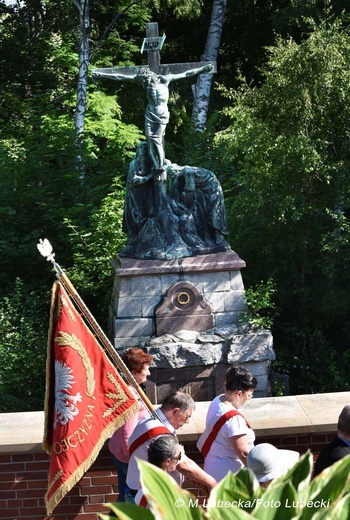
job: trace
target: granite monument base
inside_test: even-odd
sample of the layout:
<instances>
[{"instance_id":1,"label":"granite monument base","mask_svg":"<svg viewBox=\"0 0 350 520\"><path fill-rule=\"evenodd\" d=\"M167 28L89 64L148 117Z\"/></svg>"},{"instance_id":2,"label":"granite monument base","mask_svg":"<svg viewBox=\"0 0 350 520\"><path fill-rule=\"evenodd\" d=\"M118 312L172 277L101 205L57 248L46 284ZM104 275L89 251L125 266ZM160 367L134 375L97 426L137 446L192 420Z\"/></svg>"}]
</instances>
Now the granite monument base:
<instances>
[{"instance_id":1,"label":"granite monument base","mask_svg":"<svg viewBox=\"0 0 350 520\"><path fill-rule=\"evenodd\" d=\"M110 314L111 332L115 347L120 355L128 348L138 346L143 348L153 356L154 362L146 389L152 403L159 403L170 389L182 387L198 401L210 400L224 389L224 379L227 368L233 363L245 365L258 379L257 396L267 396L270 392L268 379L270 364L275 357L271 332L263 329L256 330L241 322L241 314L246 308L241 270L246 265L234 251L221 253L169 260L140 260L118 257L112 262L115 272L115 280Z\"/></svg>"}]
</instances>

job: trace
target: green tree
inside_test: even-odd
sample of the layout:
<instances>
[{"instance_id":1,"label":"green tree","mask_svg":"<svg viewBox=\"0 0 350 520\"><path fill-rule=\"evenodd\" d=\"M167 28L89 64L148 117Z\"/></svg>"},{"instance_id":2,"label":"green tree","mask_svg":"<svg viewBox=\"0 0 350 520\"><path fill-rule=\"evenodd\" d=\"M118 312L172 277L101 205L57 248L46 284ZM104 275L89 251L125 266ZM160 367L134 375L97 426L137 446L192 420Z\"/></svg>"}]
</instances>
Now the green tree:
<instances>
[{"instance_id":1,"label":"green tree","mask_svg":"<svg viewBox=\"0 0 350 520\"><path fill-rule=\"evenodd\" d=\"M216 136L218 146L231 170L224 184L228 194L229 219L232 232L232 245L247 262L246 276L251 284L272 278L276 284L275 300L279 316L275 323L274 333L277 356L282 353L286 367L296 366L291 372L294 382L293 393L305 388L299 384L307 379L307 369L315 364L320 368L322 356L316 355L315 331L323 347L322 353L338 352L338 362L336 369L338 380L320 377L309 386L309 391L343 390L347 388L348 359L345 355L350 332L346 325L350 302L347 287L349 283L349 183L350 151L348 145L350 126L350 107L348 101L350 94L350 40L348 28L339 21L332 23L324 22L303 42L299 44L292 40L278 39L276 46L269 49L270 57L267 66L263 69L264 83L261 87L251 88L244 83L239 90L225 91L232 105L223 113L230 120L227 128ZM307 363L298 363L299 355L309 359Z\"/></svg>"},{"instance_id":2,"label":"green tree","mask_svg":"<svg viewBox=\"0 0 350 520\"><path fill-rule=\"evenodd\" d=\"M46 342L48 327L48 321L44 321L43 314L48 316L47 295L47 289L41 290L42 294L26 289L19 279L14 283L14 291L11 297L1 297L0 302L0 364L1 368L0 377L0 413L17 411L42 410L44 405L46 353Z\"/></svg>"}]
</instances>

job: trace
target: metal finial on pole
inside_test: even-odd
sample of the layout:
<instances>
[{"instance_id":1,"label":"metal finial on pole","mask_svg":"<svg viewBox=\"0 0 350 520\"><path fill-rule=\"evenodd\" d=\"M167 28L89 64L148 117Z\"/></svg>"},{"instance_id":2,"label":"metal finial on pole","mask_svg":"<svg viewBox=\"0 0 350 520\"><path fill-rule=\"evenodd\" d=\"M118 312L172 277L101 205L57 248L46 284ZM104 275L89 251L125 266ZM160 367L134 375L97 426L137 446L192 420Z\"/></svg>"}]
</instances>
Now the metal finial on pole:
<instances>
[{"instance_id":1,"label":"metal finial on pole","mask_svg":"<svg viewBox=\"0 0 350 520\"><path fill-rule=\"evenodd\" d=\"M52 261L50 262L55 263L55 254L53 253L53 249L51 243L45 238L44 240L40 239L38 245L37 243L37 247L41 255L45 257L47 261Z\"/></svg>"}]
</instances>

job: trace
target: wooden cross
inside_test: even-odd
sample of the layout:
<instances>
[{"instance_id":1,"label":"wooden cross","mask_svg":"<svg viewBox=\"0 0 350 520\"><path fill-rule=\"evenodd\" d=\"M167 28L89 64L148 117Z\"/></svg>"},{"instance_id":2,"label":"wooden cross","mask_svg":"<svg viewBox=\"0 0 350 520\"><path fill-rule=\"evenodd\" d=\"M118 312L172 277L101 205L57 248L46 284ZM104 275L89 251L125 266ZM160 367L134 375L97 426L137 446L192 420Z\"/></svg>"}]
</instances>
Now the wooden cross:
<instances>
[{"instance_id":1,"label":"wooden cross","mask_svg":"<svg viewBox=\"0 0 350 520\"><path fill-rule=\"evenodd\" d=\"M158 38L158 23L147 23L146 28L146 38L142 46L148 53L148 66L104 68L92 69L92 74L96 79L133 80L137 79L142 82L148 99L145 115L145 134L147 139L149 156L151 160L153 170L156 176L155 180L159 188L159 207L165 208L167 204L166 193L166 175L164 141L164 137L166 126L169 120L169 112L167 104L169 96L169 83L174 80L180 79L206 72L212 73L216 71L216 62L207 62L164 64L160 64L160 53L161 45L165 38Z\"/></svg>"},{"instance_id":2,"label":"wooden cross","mask_svg":"<svg viewBox=\"0 0 350 520\"><path fill-rule=\"evenodd\" d=\"M151 71L161 75L182 73L192 69L198 68L210 63L213 67L212 73L216 73L216 62L214 61L165 64L160 64L160 46L156 46L156 50L149 49L146 41L146 47L148 67ZM132 76L136 74L140 68L146 66L117 67L92 69L92 73L97 72L104 74L108 74L119 73ZM146 40L151 41L155 41L159 39L158 26L158 22L146 23Z\"/></svg>"}]
</instances>

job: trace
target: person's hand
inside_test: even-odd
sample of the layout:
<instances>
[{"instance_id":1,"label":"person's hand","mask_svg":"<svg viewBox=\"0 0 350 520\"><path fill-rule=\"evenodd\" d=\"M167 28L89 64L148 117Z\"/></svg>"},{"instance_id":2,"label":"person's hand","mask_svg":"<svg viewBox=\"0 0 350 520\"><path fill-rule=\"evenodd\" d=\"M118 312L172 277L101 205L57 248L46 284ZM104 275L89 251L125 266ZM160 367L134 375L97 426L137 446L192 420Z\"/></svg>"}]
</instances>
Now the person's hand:
<instances>
[{"instance_id":1,"label":"person's hand","mask_svg":"<svg viewBox=\"0 0 350 520\"><path fill-rule=\"evenodd\" d=\"M157 178L158 181L166 181L167 176L166 171L164 168L160 168L156 170Z\"/></svg>"},{"instance_id":2,"label":"person's hand","mask_svg":"<svg viewBox=\"0 0 350 520\"><path fill-rule=\"evenodd\" d=\"M210 63L204 67L204 70L208 72L212 72L214 69L214 67L212 63Z\"/></svg>"},{"instance_id":3,"label":"person's hand","mask_svg":"<svg viewBox=\"0 0 350 520\"><path fill-rule=\"evenodd\" d=\"M210 493L211 489L209 489L209 487L204 484L199 483L197 482L193 482L193 486L198 488L204 494L206 498L209 498Z\"/></svg>"}]
</instances>

